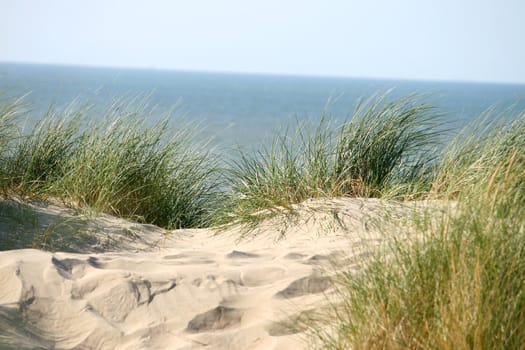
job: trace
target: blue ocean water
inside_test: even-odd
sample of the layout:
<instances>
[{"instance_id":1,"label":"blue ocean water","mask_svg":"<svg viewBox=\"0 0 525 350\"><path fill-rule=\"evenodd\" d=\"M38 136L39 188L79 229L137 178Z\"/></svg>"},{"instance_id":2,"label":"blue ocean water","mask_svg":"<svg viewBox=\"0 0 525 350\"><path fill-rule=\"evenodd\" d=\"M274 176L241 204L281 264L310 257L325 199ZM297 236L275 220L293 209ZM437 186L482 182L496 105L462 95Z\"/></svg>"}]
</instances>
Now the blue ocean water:
<instances>
[{"instance_id":1,"label":"blue ocean water","mask_svg":"<svg viewBox=\"0 0 525 350\"><path fill-rule=\"evenodd\" d=\"M359 99L392 89L391 97L402 96L415 93L427 96L425 100L435 106L454 127L459 127L492 106L497 105L500 110L516 104L525 108L525 85L375 80L361 79L260 75L233 74L106 68L98 68L0 63L0 93L9 96L18 96L29 93L24 99L31 107L30 118L40 119L52 103L59 109L76 99L78 103L88 103L101 109L118 99L148 96L150 105L155 107L152 119L160 118L174 108L173 117L182 117L203 126L206 137L214 137L219 145L251 145L256 144L290 122L307 118L316 119L325 111L339 119L351 114Z\"/></svg>"}]
</instances>

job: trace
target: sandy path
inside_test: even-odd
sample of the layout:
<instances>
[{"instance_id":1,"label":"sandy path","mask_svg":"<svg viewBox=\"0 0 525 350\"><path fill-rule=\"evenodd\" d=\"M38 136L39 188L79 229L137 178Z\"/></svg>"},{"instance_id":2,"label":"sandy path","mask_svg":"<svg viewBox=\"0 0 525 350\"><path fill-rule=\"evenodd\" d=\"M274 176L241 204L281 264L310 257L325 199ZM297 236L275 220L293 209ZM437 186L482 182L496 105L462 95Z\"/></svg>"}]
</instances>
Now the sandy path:
<instances>
[{"instance_id":1,"label":"sandy path","mask_svg":"<svg viewBox=\"0 0 525 350\"><path fill-rule=\"evenodd\" d=\"M168 235L162 230L148 225L135 224L107 216L85 220L81 224L92 232L111 236L114 243L105 249L93 246L80 247L77 253L55 252L25 249L0 252L0 349L9 349L299 349L308 347L304 334L283 325L281 321L302 311L320 307L326 304L326 296L331 293L330 276L334 261L346 259L345 266L357 268L368 252L381 241L381 235L374 228L375 219L384 216L384 204L375 200L346 199L330 202L327 210L326 203L310 202L295 221L287 226L279 220L265 224L255 237L238 241L239 233L235 229L217 234L209 230L177 230ZM71 212L54 207L34 207L40 215L52 214L56 217L67 217ZM397 206L393 216L402 221L414 210L408 206Z\"/></svg>"}]
</instances>

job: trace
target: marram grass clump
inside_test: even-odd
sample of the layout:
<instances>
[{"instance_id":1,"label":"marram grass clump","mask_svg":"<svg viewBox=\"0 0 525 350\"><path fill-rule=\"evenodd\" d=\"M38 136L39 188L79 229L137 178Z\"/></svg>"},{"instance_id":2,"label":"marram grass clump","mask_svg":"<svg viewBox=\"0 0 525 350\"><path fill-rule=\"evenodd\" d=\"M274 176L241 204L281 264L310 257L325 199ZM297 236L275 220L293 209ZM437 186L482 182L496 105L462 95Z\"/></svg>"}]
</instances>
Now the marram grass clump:
<instances>
[{"instance_id":1,"label":"marram grass clump","mask_svg":"<svg viewBox=\"0 0 525 350\"><path fill-rule=\"evenodd\" d=\"M206 146L195 141L194 130L187 124L176 128L166 119L151 125L146 123L149 116L147 106L120 102L109 107L104 116L92 115L90 109L70 107L60 113L52 109L29 132L7 140L3 145L1 156L2 193L4 197L13 196L23 199L58 200L69 206L84 208L97 212L103 212L168 228L195 227L209 226L216 206L215 173L215 160ZM4 113L0 118L7 120L10 114Z\"/></svg>"},{"instance_id":2,"label":"marram grass clump","mask_svg":"<svg viewBox=\"0 0 525 350\"><path fill-rule=\"evenodd\" d=\"M50 188L67 173L66 165L67 160L71 158L73 150L78 144L77 134L79 130L79 119L80 113L69 114L66 110L63 115L59 115L54 109L50 109L42 120L37 122L29 135L18 134L16 138L10 142L8 150L5 154L5 161L2 167L6 177L3 191L9 191L23 197L36 198L47 195L54 190Z\"/></svg>"},{"instance_id":3,"label":"marram grass clump","mask_svg":"<svg viewBox=\"0 0 525 350\"><path fill-rule=\"evenodd\" d=\"M225 171L230 190L222 214L218 216L218 224L237 223L252 225L275 213L282 213L282 209L290 209L292 205L311 198L330 198L346 196L363 197L413 197L430 187L430 175L440 137L443 133L442 120L435 110L415 97L411 97L388 101L386 94L371 98L359 104L351 118L337 125L326 116L322 117L317 127L312 128L307 123L300 124L292 133L288 129L275 137L272 145L254 153L240 149L236 158Z\"/></svg>"},{"instance_id":4,"label":"marram grass clump","mask_svg":"<svg viewBox=\"0 0 525 350\"><path fill-rule=\"evenodd\" d=\"M456 199L456 209L443 216L437 226L417 216L414 225L420 235L412 240L396 240L386 234L384 239L389 243L387 253L378 253L361 273L342 273L336 285L342 302L336 304L319 326L330 324L329 330L312 327L316 348L338 349L523 349L525 340L525 218L525 112L512 123L496 125L484 129L474 128L469 137L463 134L444 155L434 187L442 192L432 195Z\"/></svg>"},{"instance_id":5,"label":"marram grass clump","mask_svg":"<svg viewBox=\"0 0 525 350\"><path fill-rule=\"evenodd\" d=\"M134 114L118 114L112 109L103 121L88 126L79 138L81 146L75 149L67 166L69 170L57 184L57 192L67 194L67 198L74 203L119 216L135 218L164 227L174 228L207 226L212 213L214 196L213 181L214 164L210 153L201 146L195 145L191 129L188 125L177 129L171 128L167 118L151 126L146 126L144 118L139 118Z\"/></svg>"},{"instance_id":6,"label":"marram grass clump","mask_svg":"<svg viewBox=\"0 0 525 350\"><path fill-rule=\"evenodd\" d=\"M1 96L0 103L0 189L4 188L9 180L9 176L6 172L7 159L6 158L9 152L8 147L11 142L16 138L16 123L23 112L23 104L21 99L11 100Z\"/></svg>"}]
</instances>

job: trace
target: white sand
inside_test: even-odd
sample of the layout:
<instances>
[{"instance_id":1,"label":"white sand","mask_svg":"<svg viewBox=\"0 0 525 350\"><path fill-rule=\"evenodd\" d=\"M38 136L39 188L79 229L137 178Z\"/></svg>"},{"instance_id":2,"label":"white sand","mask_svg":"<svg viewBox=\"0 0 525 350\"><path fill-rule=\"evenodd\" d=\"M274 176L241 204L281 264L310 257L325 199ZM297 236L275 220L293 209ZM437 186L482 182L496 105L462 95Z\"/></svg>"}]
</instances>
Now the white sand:
<instances>
[{"instance_id":1,"label":"white sand","mask_svg":"<svg viewBox=\"0 0 525 350\"><path fill-rule=\"evenodd\" d=\"M276 219L262 225L256 236L238 241L238 228L218 233L210 230L179 230L168 233L151 225L140 225L105 215L80 221L72 218L72 211L53 207L30 207L36 217L33 230L55 229L64 233L82 231L97 239L79 240L74 237L61 243L75 253L55 252L27 249L0 252L0 349L260 349L301 349L307 347L305 334L282 325L282 321L303 311L323 307L332 291L328 277L334 270L333 262L345 260L344 267L358 269L368 252L380 243L382 236L374 223L385 216L385 204L377 200L346 199L327 202L309 202L299 207L299 214L293 221ZM411 216L415 205L389 205L397 227ZM0 233L11 234L22 226L0 223Z\"/></svg>"}]
</instances>

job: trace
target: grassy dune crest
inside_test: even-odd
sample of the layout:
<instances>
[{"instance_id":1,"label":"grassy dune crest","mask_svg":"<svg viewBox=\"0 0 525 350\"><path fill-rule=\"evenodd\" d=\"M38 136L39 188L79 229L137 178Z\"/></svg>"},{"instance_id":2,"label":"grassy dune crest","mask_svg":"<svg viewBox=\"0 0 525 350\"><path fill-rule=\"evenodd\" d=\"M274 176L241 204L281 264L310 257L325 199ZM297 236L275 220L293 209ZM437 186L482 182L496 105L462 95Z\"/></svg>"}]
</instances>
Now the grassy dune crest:
<instances>
[{"instance_id":1,"label":"grassy dune crest","mask_svg":"<svg viewBox=\"0 0 525 350\"><path fill-rule=\"evenodd\" d=\"M337 126L325 115L315 128L303 123L294 131L286 130L275 137L271 146L255 152L239 150L237 158L226 171L230 191L224 206L223 216L219 216L219 223L229 222L254 224L274 213L282 213L282 209L310 198L331 198L345 196L361 197L412 196L430 186L428 175L432 166L437 145L442 132L440 115L430 106L413 96L387 102L387 95L374 96L358 105L352 117Z\"/></svg>"},{"instance_id":2,"label":"grassy dune crest","mask_svg":"<svg viewBox=\"0 0 525 350\"><path fill-rule=\"evenodd\" d=\"M215 161L205 146L195 141L193 129L188 125L174 128L167 118L151 126L145 123L149 116L147 106L119 103L110 106L103 117L92 118L89 108L77 108L71 107L60 113L51 109L43 119L37 123L29 133L15 137L10 136L15 127L10 122L18 107L18 103L5 103L0 111L0 136L2 140L1 159L2 191L5 196L13 196L23 199L57 199L69 206L79 207L133 219L169 228L208 226L215 207L216 191L214 187Z\"/></svg>"},{"instance_id":3,"label":"grassy dune crest","mask_svg":"<svg viewBox=\"0 0 525 350\"><path fill-rule=\"evenodd\" d=\"M525 193L525 112L511 124L494 125L460 136L446 152L435 180L433 195L457 199L457 214L444 216L436 228L422 218L415 224L424 239L411 242L391 240L389 254L376 256L373 262L360 274L344 273L338 282L338 289L343 301L325 321L333 325L329 332L314 331L318 347L330 349L523 349L525 337Z\"/></svg>"}]
</instances>

